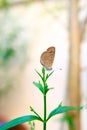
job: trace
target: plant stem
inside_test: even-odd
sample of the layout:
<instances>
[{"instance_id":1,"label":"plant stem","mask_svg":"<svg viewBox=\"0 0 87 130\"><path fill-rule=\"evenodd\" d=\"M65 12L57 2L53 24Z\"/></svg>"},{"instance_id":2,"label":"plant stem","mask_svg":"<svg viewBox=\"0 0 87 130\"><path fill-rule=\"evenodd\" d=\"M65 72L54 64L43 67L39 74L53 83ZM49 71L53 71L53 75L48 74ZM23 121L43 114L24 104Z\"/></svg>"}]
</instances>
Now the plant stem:
<instances>
[{"instance_id":1,"label":"plant stem","mask_svg":"<svg viewBox=\"0 0 87 130\"><path fill-rule=\"evenodd\" d=\"M46 108L47 110L46 106L47 108L46 103L46 93L47 85L45 77L46 77L45 69L43 67L43 73L42 71L43 75L43 79L44 91L43 95L44 101L44 115L43 126L43 130L46 130L46 121L47 123L46 118Z\"/></svg>"},{"instance_id":2,"label":"plant stem","mask_svg":"<svg viewBox=\"0 0 87 130\"><path fill-rule=\"evenodd\" d=\"M46 130L46 94L44 94L44 119L43 126L43 130Z\"/></svg>"}]
</instances>

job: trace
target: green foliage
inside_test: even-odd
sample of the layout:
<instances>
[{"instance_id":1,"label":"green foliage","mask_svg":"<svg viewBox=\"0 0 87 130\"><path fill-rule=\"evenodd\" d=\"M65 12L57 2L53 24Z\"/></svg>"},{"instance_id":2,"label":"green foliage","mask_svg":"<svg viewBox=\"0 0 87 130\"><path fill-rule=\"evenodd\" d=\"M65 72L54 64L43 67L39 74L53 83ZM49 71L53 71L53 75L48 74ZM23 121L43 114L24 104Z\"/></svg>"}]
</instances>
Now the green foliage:
<instances>
[{"instance_id":1,"label":"green foliage","mask_svg":"<svg viewBox=\"0 0 87 130\"><path fill-rule=\"evenodd\" d=\"M2 65L7 64L5 63L9 61L11 57L15 56L15 50L12 48L7 48L3 53L2 48L0 48L1 49L0 52L0 64L4 64Z\"/></svg>"},{"instance_id":2,"label":"green foliage","mask_svg":"<svg viewBox=\"0 0 87 130\"><path fill-rule=\"evenodd\" d=\"M1 9L9 7L8 6L8 1L6 0L0 0L0 7Z\"/></svg>"},{"instance_id":3,"label":"green foliage","mask_svg":"<svg viewBox=\"0 0 87 130\"><path fill-rule=\"evenodd\" d=\"M0 98L7 95L10 91L11 90L12 90L14 86L14 82L17 81L18 77L16 76L20 73L20 69L22 73L23 68L26 64L27 59L28 61L27 50L27 45L25 39L22 39L21 41L21 33L23 32L23 28L21 27L20 26L11 15L9 11L10 10L7 10L2 12L1 11L2 15L0 15L0 79L1 77L0 84ZM12 71L16 68L17 71Z\"/></svg>"},{"instance_id":4,"label":"green foliage","mask_svg":"<svg viewBox=\"0 0 87 130\"><path fill-rule=\"evenodd\" d=\"M50 112L47 118L47 114L46 110L47 112L47 107L46 98L47 92L52 88L49 88L48 84L47 86L47 81L49 78L53 73L53 70L52 72L48 74L47 72L46 74L46 71L44 67L42 67L42 72L40 73L37 71L36 71L39 76L41 80L42 81L37 82L33 82L33 83L39 90L42 94L43 95L44 103L44 117L42 118L36 111L32 106L30 106L30 110L34 113L34 115L30 115L17 118L7 123L1 127L0 126L0 130L4 130L10 128L19 124L21 124L25 122L30 122L34 120L38 120L43 123L43 130L46 130L46 125L49 119L50 119L54 116L62 113L68 112L74 110L80 110L84 107L78 107L80 108L69 106L62 106L62 103L59 104L58 107L57 107ZM34 127L32 127L32 130L34 130Z\"/></svg>"},{"instance_id":5,"label":"green foliage","mask_svg":"<svg viewBox=\"0 0 87 130\"><path fill-rule=\"evenodd\" d=\"M27 115L25 116L19 117L13 120L12 120L4 125L0 127L0 130L6 130L13 127L23 123L28 122L34 120L39 120L40 121L39 117L38 117L34 115Z\"/></svg>"},{"instance_id":6,"label":"green foliage","mask_svg":"<svg viewBox=\"0 0 87 130\"><path fill-rule=\"evenodd\" d=\"M40 116L34 109L34 108L30 106L30 111L32 111L40 120L41 121L43 122L43 120Z\"/></svg>"},{"instance_id":7,"label":"green foliage","mask_svg":"<svg viewBox=\"0 0 87 130\"><path fill-rule=\"evenodd\" d=\"M30 127L31 130L35 130L35 125L34 121L30 121L29 123Z\"/></svg>"},{"instance_id":8,"label":"green foliage","mask_svg":"<svg viewBox=\"0 0 87 130\"><path fill-rule=\"evenodd\" d=\"M46 94L50 89L54 89L53 88L49 88L46 82L47 82L48 78L52 75L54 71L50 72L52 73L46 74L45 69L43 66L42 71L42 75L37 71L36 71L40 78L41 78L42 82L42 85L40 81L38 82L33 82L34 85L44 94ZM44 88L44 86L45 86L45 87Z\"/></svg>"},{"instance_id":9,"label":"green foliage","mask_svg":"<svg viewBox=\"0 0 87 130\"><path fill-rule=\"evenodd\" d=\"M16 45L15 43L18 38L20 34L21 29L19 27L15 26L13 27L9 26L9 30L11 30L7 32L6 30L5 32L5 28L6 24L5 26L6 23L3 23L1 28L0 29L0 36L1 34L0 41L0 67L1 65L4 66L8 66L9 63L9 66L11 62L17 59L14 59L20 57L16 55L18 55L18 50L19 52L22 48L23 46L21 43L21 46ZM12 21L6 21L7 23ZM6 18L1 21L4 22L2 21L7 19ZM23 53L22 51L21 53ZM7 17L8 19L8 16Z\"/></svg>"},{"instance_id":10,"label":"green foliage","mask_svg":"<svg viewBox=\"0 0 87 130\"><path fill-rule=\"evenodd\" d=\"M71 130L75 130L75 126L74 119L76 117L69 116L71 115L67 112L66 112L61 119L61 122L66 122L67 123Z\"/></svg>"},{"instance_id":11,"label":"green foliage","mask_svg":"<svg viewBox=\"0 0 87 130\"><path fill-rule=\"evenodd\" d=\"M84 107L78 107L80 108L69 106L58 106L58 107L51 111L47 119L47 120L56 115L59 114L63 113L74 110L80 110Z\"/></svg>"},{"instance_id":12,"label":"green foliage","mask_svg":"<svg viewBox=\"0 0 87 130\"><path fill-rule=\"evenodd\" d=\"M41 83L39 82L40 83L34 82L32 83L43 93L44 93L44 89Z\"/></svg>"}]
</instances>

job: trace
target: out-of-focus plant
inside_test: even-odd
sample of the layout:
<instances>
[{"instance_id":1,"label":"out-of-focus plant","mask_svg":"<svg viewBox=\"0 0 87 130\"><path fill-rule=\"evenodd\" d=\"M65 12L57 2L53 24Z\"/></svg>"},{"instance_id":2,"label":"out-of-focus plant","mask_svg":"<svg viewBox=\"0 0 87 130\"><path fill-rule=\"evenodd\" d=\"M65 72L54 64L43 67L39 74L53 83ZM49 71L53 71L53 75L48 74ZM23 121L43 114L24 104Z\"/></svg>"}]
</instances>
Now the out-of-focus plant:
<instances>
[{"instance_id":1,"label":"out-of-focus plant","mask_svg":"<svg viewBox=\"0 0 87 130\"><path fill-rule=\"evenodd\" d=\"M22 31L23 28L20 27L10 15L8 9L6 13L6 9L0 16L0 97L2 97L2 96L7 94L13 86L13 85L17 79L18 77L17 75L20 73L24 66L27 60L27 46L26 42L27 43L25 39L23 39L22 33L23 29Z\"/></svg>"},{"instance_id":2,"label":"out-of-focus plant","mask_svg":"<svg viewBox=\"0 0 87 130\"><path fill-rule=\"evenodd\" d=\"M8 6L8 1L6 0L0 0L0 9L7 8Z\"/></svg>"},{"instance_id":3,"label":"out-of-focus plant","mask_svg":"<svg viewBox=\"0 0 87 130\"><path fill-rule=\"evenodd\" d=\"M35 130L35 122L34 121L30 121L29 124L30 126L30 130Z\"/></svg>"},{"instance_id":4,"label":"out-of-focus plant","mask_svg":"<svg viewBox=\"0 0 87 130\"><path fill-rule=\"evenodd\" d=\"M68 124L69 128L72 130L76 130L75 126L74 119L77 115L76 111L73 111L65 113L64 114L59 120L61 121L61 126L62 124L61 129L63 129L63 123L66 122L64 123Z\"/></svg>"},{"instance_id":5,"label":"out-of-focus plant","mask_svg":"<svg viewBox=\"0 0 87 130\"><path fill-rule=\"evenodd\" d=\"M20 4L23 4L21 5L26 4L30 4L36 1L37 0L22 0L14 1L4 0L0 0L0 9L5 9L11 7L12 5L16 5L16 6ZM42 0L42 1L43 1L44 0Z\"/></svg>"}]
</instances>

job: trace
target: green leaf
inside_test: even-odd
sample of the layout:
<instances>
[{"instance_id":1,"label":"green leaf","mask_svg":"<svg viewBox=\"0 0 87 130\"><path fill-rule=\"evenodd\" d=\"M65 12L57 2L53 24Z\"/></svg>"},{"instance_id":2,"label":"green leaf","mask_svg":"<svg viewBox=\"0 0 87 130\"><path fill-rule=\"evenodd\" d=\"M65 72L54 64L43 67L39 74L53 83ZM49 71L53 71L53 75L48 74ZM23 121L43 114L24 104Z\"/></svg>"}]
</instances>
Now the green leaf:
<instances>
[{"instance_id":1,"label":"green leaf","mask_svg":"<svg viewBox=\"0 0 87 130\"><path fill-rule=\"evenodd\" d=\"M52 117L58 114L63 113L74 110L80 110L84 107L79 107L67 106L63 106L59 105L58 107L51 111L47 119L48 120Z\"/></svg>"},{"instance_id":2,"label":"green leaf","mask_svg":"<svg viewBox=\"0 0 87 130\"><path fill-rule=\"evenodd\" d=\"M48 74L46 74L46 81L49 77Z\"/></svg>"},{"instance_id":3,"label":"green leaf","mask_svg":"<svg viewBox=\"0 0 87 130\"><path fill-rule=\"evenodd\" d=\"M30 107L30 111L34 112L34 113L43 123L43 120L40 116L34 109L31 105Z\"/></svg>"},{"instance_id":4,"label":"green leaf","mask_svg":"<svg viewBox=\"0 0 87 130\"><path fill-rule=\"evenodd\" d=\"M42 67L42 71L43 79L45 79L45 69L46 68Z\"/></svg>"},{"instance_id":5,"label":"green leaf","mask_svg":"<svg viewBox=\"0 0 87 130\"><path fill-rule=\"evenodd\" d=\"M43 93L44 93L44 89L42 85L40 83L34 82L32 83Z\"/></svg>"},{"instance_id":6,"label":"green leaf","mask_svg":"<svg viewBox=\"0 0 87 130\"><path fill-rule=\"evenodd\" d=\"M2 126L1 125L0 130L6 130L13 127L23 123L35 120L37 120L41 121L37 116L33 115L28 115L20 117L19 117L10 121L11 122L8 122Z\"/></svg>"},{"instance_id":7,"label":"green leaf","mask_svg":"<svg viewBox=\"0 0 87 130\"><path fill-rule=\"evenodd\" d=\"M55 88L47 88L46 91L46 93L50 90Z\"/></svg>"},{"instance_id":8,"label":"green leaf","mask_svg":"<svg viewBox=\"0 0 87 130\"><path fill-rule=\"evenodd\" d=\"M40 73L36 70L37 74L39 75L43 82L43 78Z\"/></svg>"},{"instance_id":9,"label":"green leaf","mask_svg":"<svg viewBox=\"0 0 87 130\"><path fill-rule=\"evenodd\" d=\"M58 107L62 107L62 102L60 102L58 106Z\"/></svg>"},{"instance_id":10,"label":"green leaf","mask_svg":"<svg viewBox=\"0 0 87 130\"><path fill-rule=\"evenodd\" d=\"M44 76L45 73L45 69L46 68L42 67L42 72Z\"/></svg>"},{"instance_id":11,"label":"green leaf","mask_svg":"<svg viewBox=\"0 0 87 130\"><path fill-rule=\"evenodd\" d=\"M53 73L54 71L53 71L47 76L50 77Z\"/></svg>"},{"instance_id":12,"label":"green leaf","mask_svg":"<svg viewBox=\"0 0 87 130\"><path fill-rule=\"evenodd\" d=\"M52 73L46 75L46 82L48 78L52 75L54 71L50 72Z\"/></svg>"}]
</instances>

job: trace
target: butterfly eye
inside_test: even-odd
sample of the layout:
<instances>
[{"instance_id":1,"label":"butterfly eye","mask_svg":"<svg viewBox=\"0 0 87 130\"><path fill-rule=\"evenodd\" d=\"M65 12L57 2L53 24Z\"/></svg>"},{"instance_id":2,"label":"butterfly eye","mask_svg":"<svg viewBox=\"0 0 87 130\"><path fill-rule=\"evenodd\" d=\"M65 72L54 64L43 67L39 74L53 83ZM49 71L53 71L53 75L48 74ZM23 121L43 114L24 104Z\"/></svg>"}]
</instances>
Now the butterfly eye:
<instances>
[{"instance_id":1,"label":"butterfly eye","mask_svg":"<svg viewBox=\"0 0 87 130\"><path fill-rule=\"evenodd\" d=\"M47 70L51 70L52 68L53 63L55 55L55 47L49 47L46 51L42 53L40 58L40 62L46 69Z\"/></svg>"}]
</instances>

